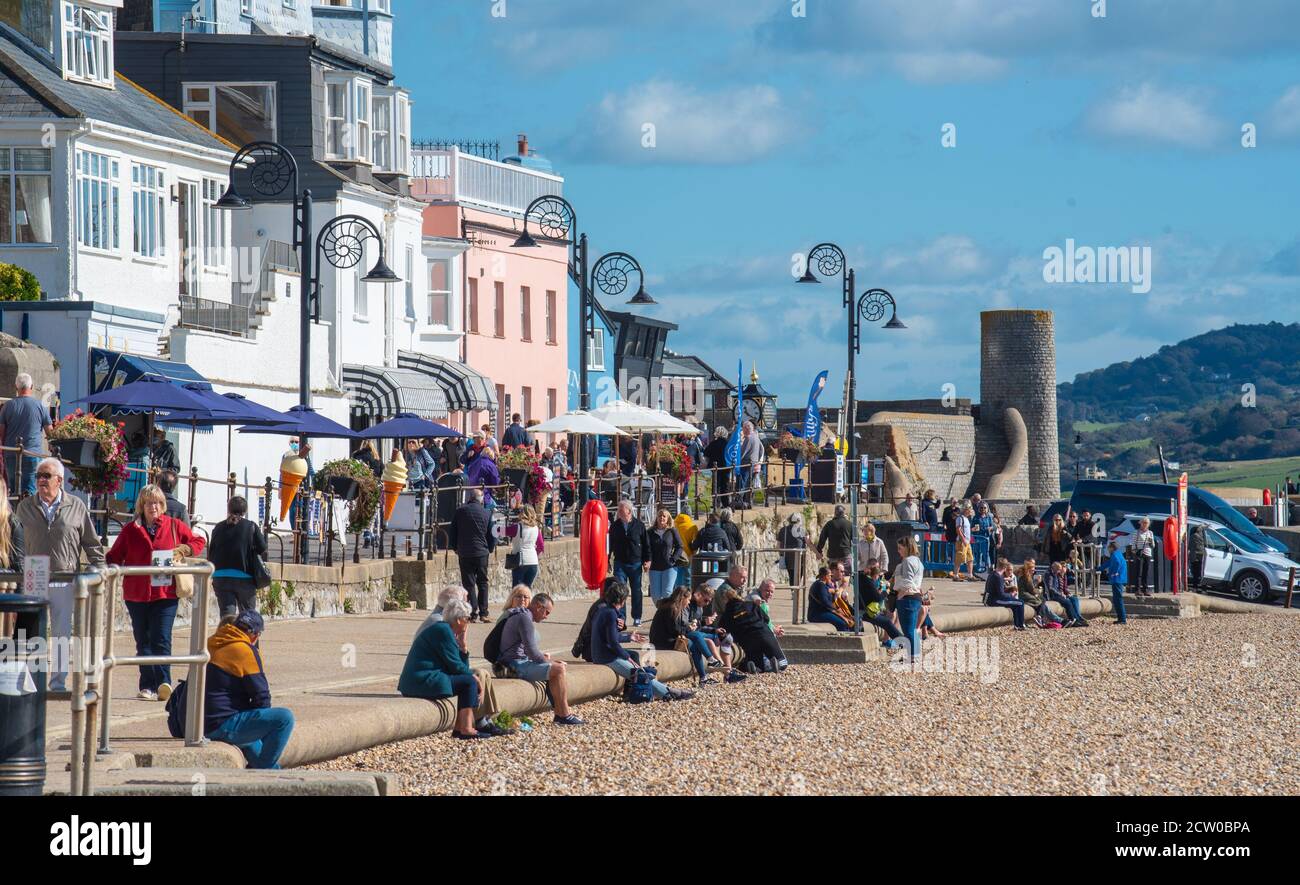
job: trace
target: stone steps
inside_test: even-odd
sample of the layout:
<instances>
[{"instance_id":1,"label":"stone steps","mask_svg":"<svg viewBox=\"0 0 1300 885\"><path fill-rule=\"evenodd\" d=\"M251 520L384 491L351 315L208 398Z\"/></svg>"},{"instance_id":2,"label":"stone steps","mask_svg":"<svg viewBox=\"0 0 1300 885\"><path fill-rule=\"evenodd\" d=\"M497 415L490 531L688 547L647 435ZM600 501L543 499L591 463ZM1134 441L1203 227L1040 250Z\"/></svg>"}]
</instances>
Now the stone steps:
<instances>
[{"instance_id":1,"label":"stone steps","mask_svg":"<svg viewBox=\"0 0 1300 885\"><path fill-rule=\"evenodd\" d=\"M94 792L95 796L387 796L401 794L395 775L372 772L339 772L327 771L166 768L133 768L106 772L95 777ZM65 788L46 791L48 795L65 795Z\"/></svg>"},{"instance_id":2,"label":"stone steps","mask_svg":"<svg viewBox=\"0 0 1300 885\"><path fill-rule=\"evenodd\" d=\"M793 627L779 640L790 664L858 664L885 659L885 653L873 631L855 637L852 633L838 634L793 632Z\"/></svg>"},{"instance_id":3,"label":"stone steps","mask_svg":"<svg viewBox=\"0 0 1300 885\"><path fill-rule=\"evenodd\" d=\"M1183 594L1164 594L1148 597L1125 596L1124 600L1126 613L1129 618L1156 619L1191 618L1201 616L1200 597L1196 594Z\"/></svg>"}]
</instances>

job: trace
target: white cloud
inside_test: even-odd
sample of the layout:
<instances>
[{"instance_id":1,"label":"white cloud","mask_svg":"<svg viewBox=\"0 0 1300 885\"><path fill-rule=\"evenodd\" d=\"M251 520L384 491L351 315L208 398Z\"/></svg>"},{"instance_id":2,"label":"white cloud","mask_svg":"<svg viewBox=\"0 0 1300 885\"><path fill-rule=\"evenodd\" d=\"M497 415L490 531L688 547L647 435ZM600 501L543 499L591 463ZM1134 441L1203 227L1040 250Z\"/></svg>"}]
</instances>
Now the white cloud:
<instances>
[{"instance_id":1,"label":"white cloud","mask_svg":"<svg viewBox=\"0 0 1300 885\"><path fill-rule=\"evenodd\" d=\"M917 282L954 282L986 277L995 269L995 261L979 247L971 237L963 235L949 235L940 237L918 248L887 250L879 261L880 273L891 279L905 279Z\"/></svg>"},{"instance_id":2,"label":"white cloud","mask_svg":"<svg viewBox=\"0 0 1300 885\"><path fill-rule=\"evenodd\" d=\"M1119 140L1128 140L1192 148L1210 148L1231 130L1206 108L1204 97L1195 92L1164 88L1151 83L1144 83L1134 87L1124 87L1118 94L1095 103L1084 113L1084 127L1094 135Z\"/></svg>"},{"instance_id":3,"label":"white cloud","mask_svg":"<svg viewBox=\"0 0 1300 885\"><path fill-rule=\"evenodd\" d=\"M1264 139L1271 133L1285 139L1292 139L1300 137L1300 85L1293 85L1285 91L1281 97L1274 103L1270 114L1272 132L1263 134Z\"/></svg>"},{"instance_id":4,"label":"white cloud","mask_svg":"<svg viewBox=\"0 0 1300 885\"><path fill-rule=\"evenodd\" d=\"M1007 60L977 52L959 52L937 53L920 52L900 54L894 57L894 64L901 74L909 80L921 83L937 83L970 81L996 78L1004 74L1008 66Z\"/></svg>"},{"instance_id":5,"label":"white cloud","mask_svg":"<svg viewBox=\"0 0 1300 885\"><path fill-rule=\"evenodd\" d=\"M572 157L594 161L654 164L737 164L760 159L789 142L797 128L797 112L786 106L777 90L767 85L737 86L707 92L676 82L653 80L617 93L608 93L583 120L582 129L565 141L566 150Z\"/></svg>"}]
</instances>

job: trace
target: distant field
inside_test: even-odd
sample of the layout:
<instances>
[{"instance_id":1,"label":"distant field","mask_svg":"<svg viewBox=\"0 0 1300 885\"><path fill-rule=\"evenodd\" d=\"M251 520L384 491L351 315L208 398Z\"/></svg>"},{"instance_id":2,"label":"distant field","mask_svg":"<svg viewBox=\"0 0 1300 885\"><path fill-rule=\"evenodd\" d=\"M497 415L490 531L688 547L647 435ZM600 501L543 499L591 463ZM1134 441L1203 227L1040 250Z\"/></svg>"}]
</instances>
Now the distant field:
<instances>
[{"instance_id":1,"label":"distant field","mask_svg":"<svg viewBox=\"0 0 1300 885\"><path fill-rule=\"evenodd\" d=\"M1117 443L1110 447L1115 452L1120 452L1149 445L1152 441L1152 437L1148 437Z\"/></svg>"},{"instance_id":2,"label":"distant field","mask_svg":"<svg viewBox=\"0 0 1300 885\"><path fill-rule=\"evenodd\" d=\"M1287 476L1300 477L1300 457L1231 462L1213 462L1189 474L1191 483L1200 486L1209 485L1260 489L1275 486Z\"/></svg>"},{"instance_id":3,"label":"distant field","mask_svg":"<svg viewBox=\"0 0 1300 885\"><path fill-rule=\"evenodd\" d=\"M1089 433L1113 429L1123 426L1123 422L1104 423L1084 421L1078 421L1074 423L1073 428L1077 433Z\"/></svg>"}]
</instances>

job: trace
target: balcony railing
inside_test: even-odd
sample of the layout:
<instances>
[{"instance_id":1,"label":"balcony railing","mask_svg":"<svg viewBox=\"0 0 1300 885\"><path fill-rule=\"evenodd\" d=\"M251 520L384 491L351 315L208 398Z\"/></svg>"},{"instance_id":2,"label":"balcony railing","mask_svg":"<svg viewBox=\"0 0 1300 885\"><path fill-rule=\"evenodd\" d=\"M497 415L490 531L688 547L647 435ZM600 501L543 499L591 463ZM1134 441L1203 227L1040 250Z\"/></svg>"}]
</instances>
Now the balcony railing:
<instances>
[{"instance_id":1,"label":"balcony railing","mask_svg":"<svg viewBox=\"0 0 1300 885\"><path fill-rule=\"evenodd\" d=\"M412 196L431 202L453 202L519 217L533 199L546 195L563 195L563 178L536 170L487 159L464 152L455 146L445 149L429 149L418 146L412 151Z\"/></svg>"},{"instance_id":2,"label":"balcony railing","mask_svg":"<svg viewBox=\"0 0 1300 885\"><path fill-rule=\"evenodd\" d=\"M253 318L255 314L254 303L243 305L189 296L180 295L180 326L188 328L204 330L244 337L249 335L253 327Z\"/></svg>"}]
</instances>

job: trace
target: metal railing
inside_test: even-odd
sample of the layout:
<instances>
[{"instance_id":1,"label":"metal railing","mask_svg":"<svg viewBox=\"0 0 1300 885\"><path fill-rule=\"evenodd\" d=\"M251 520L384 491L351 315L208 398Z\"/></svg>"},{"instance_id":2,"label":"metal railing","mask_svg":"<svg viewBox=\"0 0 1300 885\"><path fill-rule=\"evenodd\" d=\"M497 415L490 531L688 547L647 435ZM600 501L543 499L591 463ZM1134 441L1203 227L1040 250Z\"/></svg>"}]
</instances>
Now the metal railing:
<instances>
[{"instance_id":1,"label":"metal railing","mask_svg":"<svg viewBox=\"0 0 1300 885\"><path fill-rule=\"evenodd\" d=\"M72 638L76 652L71 658L71 795L93 795L93 766L98 742L98 755L111 752L112 675L115 667L189 665L184 745L194 748L208 743L203 733L206 681L207 647L207 615L213 566L206 561L195 565L171 566L106 566L100 570L70 576L74 595ZM115 604L118 581L126 576L175 576L194 575L189 655L117 656L113 653Z\"/></svg>"},{"instance_id":2,"label":"metal railing","mask_svg":"<svg viewBox=\"0 0 1300 885\"><path fill-rule=\"evenodd\" d=\"M243 305L227 302L222 302L181 294L179 325L186 328L198 329L243 337L248 337L253 328L254 302Z\"/></svg>"}]
</instances>

